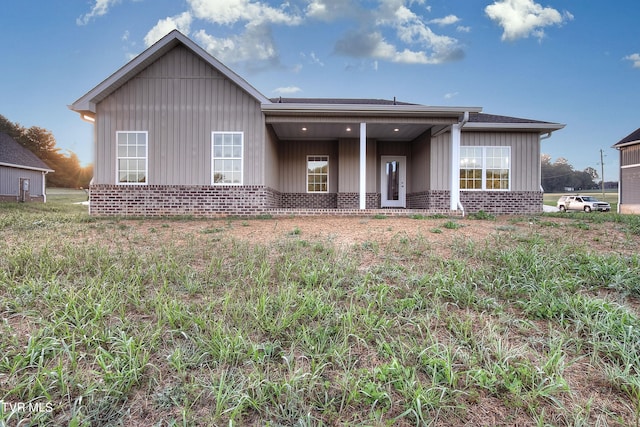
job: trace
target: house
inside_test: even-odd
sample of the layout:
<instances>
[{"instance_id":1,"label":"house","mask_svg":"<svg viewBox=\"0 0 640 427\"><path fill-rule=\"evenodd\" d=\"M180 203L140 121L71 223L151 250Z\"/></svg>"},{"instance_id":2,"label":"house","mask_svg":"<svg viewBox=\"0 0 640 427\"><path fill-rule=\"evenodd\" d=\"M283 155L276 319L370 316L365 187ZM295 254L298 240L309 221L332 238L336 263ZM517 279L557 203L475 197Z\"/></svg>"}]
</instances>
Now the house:
<instances>
[{"instance_id":1,"label":"house","mask_svg":"<svg viewBox=\"0 0 640 427\"><path fill-rule=\"evenodd\" d=\"M565 125L482 113L480 107L435 107L381 99L268 98L177 30L173 31L74 102L69 108L94 124L95 142L94 178L90 187L91 215L197 215L313 214L318 213L356 214L384 208L387 213L401 214L415 211L453 213L481 211L496 213L536 213L542 211L540 142Z\"/></svg>"},{"instance_id":2,"label":"house","mask_svg":"<svg viewBox=\"0 0 640 427\"><path fill-rule=\"evenodd\" d=\"M21 145L6 133L0 131L0 201L19 201L24 202L35 201L46 202L46 174L54 171L47 166L44 162L28 149Z\"/></svg>"},{"instance_id":3,"label":"house","mask_svg":"<svg viewBox=\"0 0 640 427\"><path fill-rule=\"evenodd\" d=\"M640 128L633 132L612 146L620 151L620 180L618 189L619 193L618 213L623 213L640 214Z\"/></svg>"}]
</instances>

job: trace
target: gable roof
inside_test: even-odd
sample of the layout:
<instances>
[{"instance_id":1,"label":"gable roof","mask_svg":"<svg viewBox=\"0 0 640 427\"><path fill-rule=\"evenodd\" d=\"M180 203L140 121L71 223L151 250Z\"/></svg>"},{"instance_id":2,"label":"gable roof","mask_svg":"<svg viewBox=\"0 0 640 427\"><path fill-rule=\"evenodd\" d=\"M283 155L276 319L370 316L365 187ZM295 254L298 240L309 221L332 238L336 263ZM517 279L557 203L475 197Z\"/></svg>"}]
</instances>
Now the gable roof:
<instances>
[{"instance_id":1,"label":"gable roof","mask_svg":"<svg viewBox=\"0 0 640 427\"><path fill-rule=\"evenodd\" d=\"M4 132L0 132L0 166L6 166L48 172L55 172L48 167L49 166L28 149L21 145L10 136Z\"/></svg>"},{"instance_id":2,"label":"gable roof","mask_svg":"<svg viewBox=\"0 0 640 427\"><path fill-rule=\"evenodd\" d=\"M93 117L96 111L96 105L162 56L178 45L183 45L203 60L216 69L261 103L268 103L272 102L241 77L208 53L194 42L177 30L173 30L161 39L118 70L68 107L70 109L79 113L83 116Z\"/></svg>"},{"instance_id":3,"label":"gable roof","mask_svg":"<svg viewBox=\"0 0 640 427\"><path fill-rule=\"evenodd\" d=\"M617 148L618 149L624 146L638 144L640 144L640 128L625 137L615 144L614 143L613 148Z\"/></svg>"}]
</instances>

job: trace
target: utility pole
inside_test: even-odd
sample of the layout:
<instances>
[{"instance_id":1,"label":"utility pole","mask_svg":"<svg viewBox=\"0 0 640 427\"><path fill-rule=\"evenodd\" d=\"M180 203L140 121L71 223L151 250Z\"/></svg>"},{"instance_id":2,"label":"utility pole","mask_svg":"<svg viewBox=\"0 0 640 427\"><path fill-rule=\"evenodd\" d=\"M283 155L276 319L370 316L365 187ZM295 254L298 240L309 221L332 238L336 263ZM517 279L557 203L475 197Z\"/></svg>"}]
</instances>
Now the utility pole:
<instances>
[{"instance_id":1,"label":"utility pole","mask_svg":"<svg viewBox=\"0 0 640 427\"><path fill-rule=\"evenodd\" d=\"M601 161L600 160L601 168L601 179L602 197L603 202L605 199L605 195L604 176L604 168L603 155L603 151L604 150L600 149L600 153Z\"/></svg>"}]
</instances>

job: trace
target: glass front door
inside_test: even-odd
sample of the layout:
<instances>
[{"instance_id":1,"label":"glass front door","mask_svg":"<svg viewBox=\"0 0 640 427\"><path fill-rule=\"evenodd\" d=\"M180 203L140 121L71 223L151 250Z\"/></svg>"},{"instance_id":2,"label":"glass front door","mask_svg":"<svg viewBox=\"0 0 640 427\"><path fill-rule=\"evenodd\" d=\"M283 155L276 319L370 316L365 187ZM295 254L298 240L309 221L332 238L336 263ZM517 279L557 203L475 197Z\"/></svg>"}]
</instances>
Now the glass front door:
<instances>
[{"instance_id":1,"label":"glass front door","mask_svg":"<svg viewBox=\"0 0 640 427\"><path fill-rule=\"evenodd\" d=\"M403 156L381 156L381 180L380 184L381 188L381 207L399 207L404 208L406 205L406 158Z\"/></svg>"}]
</instances>

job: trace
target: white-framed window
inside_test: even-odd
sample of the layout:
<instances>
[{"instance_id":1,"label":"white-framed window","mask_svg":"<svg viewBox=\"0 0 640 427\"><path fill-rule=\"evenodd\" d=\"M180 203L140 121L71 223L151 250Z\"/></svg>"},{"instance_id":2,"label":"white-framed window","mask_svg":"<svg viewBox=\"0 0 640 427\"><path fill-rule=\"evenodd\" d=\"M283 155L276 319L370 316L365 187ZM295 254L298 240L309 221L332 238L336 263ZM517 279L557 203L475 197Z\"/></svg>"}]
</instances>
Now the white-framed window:
<instances>
[{"instance_id":1,"label":"white-framed window","mask_svg":"<svg viewBox=\"0 0 640 427\"><path fill-rule=\"evenodd\" d=\"M460 190L509 190L510 186L511 148L502 146L462 146L460 149Z\"/></svg>"},{"instance_id":2,"label":"white-framed window","mask_svg":"<svg viewBox=\"0 0 640 427\"><path fill-rule=\"evenodd\" d=\"M212 134L212 184L217 185L241 185L243 182L243 160L244 138L243 132L222 132L214 131Z\"/></svg>"},{"instance_id":3,"label":"white-framed window","mask_svg":"<svg viewBox=\"0 0 640 427\"><path fill-rule=\"evenodd\" d=\"M142 185L148 183L148 131L116 131L116 151L117 155L116 164L116 177L118 184Z\"/></svg>"},{"instance_id":4,"label":"white-framed window","mask_svg":"<svg viewBox=\"0 0 640 427\"><path fill-rule=\"evenodd\" d=\"M307 193L327 193L329 190L329 156L319 155L311 155L307 157Z\"/></svg>"}]
</instances>

